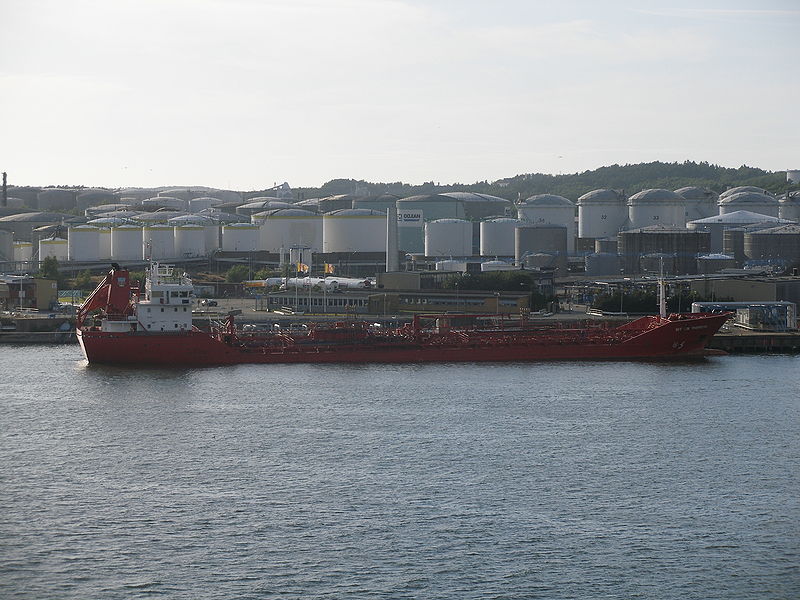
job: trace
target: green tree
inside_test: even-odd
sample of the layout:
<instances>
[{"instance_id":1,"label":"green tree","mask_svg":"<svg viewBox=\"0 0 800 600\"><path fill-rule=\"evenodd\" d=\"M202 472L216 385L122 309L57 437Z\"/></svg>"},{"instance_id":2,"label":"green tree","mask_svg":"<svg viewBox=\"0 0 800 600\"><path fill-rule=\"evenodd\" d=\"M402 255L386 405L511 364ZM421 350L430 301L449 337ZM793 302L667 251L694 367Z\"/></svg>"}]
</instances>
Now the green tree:
<instances>
[{"instance_id":1,"label":"green tree","mask_svg":"<svg viewBox=\"0 0 800 600\"><path fill-rule=\"evenodd\" d=\"M59 269L59 264L57 258L53 257L45 257L45 259L41 262L40 269L38 276L45 279L55 280L59 288L63 287L64 282L64 278Z\"/></svg>"},{"instance_id":2,"label":"green tree","mask_svg":"<svg viewBox=\"0 0 800 600\"><path fill-rule=\"evenodd\" d=\"M235 265L229 269L226 273L226 281L229 283L240 283L248 279L250 272L249 268L245 265Z\"/></svg>"},{"instance_id":3,"label":"green tree","mask_svg":"<svg viewBox=\"0 0 800 600\"><path fill-rule=\"evenodd\" d=\"M75 278L74 283L76 288L79 289L84 290L92 288L92 283L91 274L89 270L84 270L78 274Z\"/></svg>"}]
</instances>

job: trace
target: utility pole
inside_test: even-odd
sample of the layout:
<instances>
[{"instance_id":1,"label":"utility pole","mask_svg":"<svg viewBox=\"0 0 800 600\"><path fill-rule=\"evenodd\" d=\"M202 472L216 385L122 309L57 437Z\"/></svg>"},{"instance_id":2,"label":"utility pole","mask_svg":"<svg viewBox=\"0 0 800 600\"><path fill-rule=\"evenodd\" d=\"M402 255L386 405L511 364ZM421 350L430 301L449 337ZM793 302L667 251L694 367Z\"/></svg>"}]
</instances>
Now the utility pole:
<instances>
[{"instance_id":1,"label":"utility pole","mask_svg":"<svg viewBox=\"0 0 800 600\"><path fill-rule=\"evenodd\" d=\"M7 174L4 170L2 173L2 202L1 206L6 208L8 199L7 188Z\"/></svg>"}]
</instances>

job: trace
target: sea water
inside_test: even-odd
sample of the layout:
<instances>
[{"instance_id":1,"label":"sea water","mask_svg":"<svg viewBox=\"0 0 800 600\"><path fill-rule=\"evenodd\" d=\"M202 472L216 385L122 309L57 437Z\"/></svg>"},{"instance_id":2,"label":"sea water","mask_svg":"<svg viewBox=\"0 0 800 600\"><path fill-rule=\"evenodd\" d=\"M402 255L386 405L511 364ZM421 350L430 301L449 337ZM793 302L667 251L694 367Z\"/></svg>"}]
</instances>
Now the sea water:
<instances>
[{"instance_id":1,"label":"sea water","mask_svg":"<svg viewBox=\"0 0 800 600\"><path fill-rule=\"evenodd\" d=\"M77 346L0 347L0 598L7 598L534 598L800 598L800 356L732 356L685 363L612 362L408 365L260 365L197 369L112 368L86 365Z\"/></svg>"}]
</instances>

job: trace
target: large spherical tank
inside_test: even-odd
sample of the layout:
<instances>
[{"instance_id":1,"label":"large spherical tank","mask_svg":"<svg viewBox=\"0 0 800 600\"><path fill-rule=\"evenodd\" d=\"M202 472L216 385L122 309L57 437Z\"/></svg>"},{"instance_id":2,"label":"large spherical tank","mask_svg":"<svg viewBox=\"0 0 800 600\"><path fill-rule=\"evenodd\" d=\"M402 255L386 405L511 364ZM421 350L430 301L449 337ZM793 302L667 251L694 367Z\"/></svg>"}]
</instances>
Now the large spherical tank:
<instances>
[{"instance_id":1,"label":"large spherical tank","mask_svg":"<svg viewBox=\"0 0 800 600\"><path fill-rule=\"evenodd\" d=\"M323 253L336 252L386 252L386 214L379 211L367 209L344 209L322 215L323 239Z\"/></svg>"},{"instance_id":2,"label":"large spherical tank","mask_svg":"<svg viewBox=\"0 0 800 600\"><path fill-rule=\"evenodd\" d=\"M117 199L118 199L114 192L107 190L87 190L77 194L76 199L76 206L79 210L84 211L89 207L106 204L116 203Z\"/></svg>"},{"instance_id":3,"label":"large spherical tank","mask_svg":"<svg viewBox=\"0 0 800 600\"><path fill-rule=\"evenodd\" d=\"M628 199L628 216L630 228L634 229L656 225L661 225L667 227L686 227L686 201L684 197L665 189L648 189L635 194Z\"/></svg>"},{"instance_id":4,"label":"large spherical tank","mask_svg":"<svg viewBox=\"0 0 800 600\"><path fill-rule=\"evenodd\" d=\"M594 239L615 236L626 224L628 217L628 211L627 200L624 194L615 190L605 189L597 189L589 192L580 197L577 202L578 210L578 237Z\"/></svg>"},{"instance_id":5,"label":"large spherical tank","mask_svg":"<svg viewBox=\"0 0 800 600\"><path fill-rule=\"evenodd\" d=\"M792 265L800 264L800 226L793 224L744 233L744 252L748 259L753 260L776 258L786 260Z\"/></svg>"},{"instance_id":6,"label":"large spherical tank","mask_svg":"<svg viewBox=\"0 0 800 600\"><path fill-rule=\"evenodd\" d=\"M202 210L214 207L222 204L222 200L211 197L201 197L199 198L195 198L188 201L188 210L192 213L196 213Z\"/></svg>"},{"instance_id":7,"label":"large spherical tank","mask_svg":"<svg viewBox=\"0 0 800 600\"><path fill-rule=\"evenodd\" d=\"M279 252L294 246L305 246L310 247L312 252L321 252L323 245L323 218L319 215L302 209L293 208L289 209L278 209L255 214L251 217L253 224L260 226L261 248L269 252Z\"/></svg>"},{"instance_id":8,"label":"large spherical tank","mask_svg":"<svg viewBox=\"0 0 800 600\"><path fill-rule=\"evenodd\" d=\"M174 233L174 228L168 225L162 224L144 226L142 230L142 256L144 260L159 260L175 258Z\"/></svg>"},{"instance_id":9,"label":"large spherical tank","mask_svg":"<svg viewBox=\"0 0 800 600\"><path fill-rule=\"evenodd\" d=\"M206 233L203 225L184 225L174 227L174 239L176 256L180 258L188 258L204 256L206 252Z\"/></svg>"},{"instance_id":10,"label":"large spherical tank","mask_svg":"<svg viewBox=\"0 0 800 600\"><path fill-rule=\"evenodd\" d=\"M188 206L188 201L180 198L163 196L159 196L146 199L141 202L142 207L146 210L156 210L160 208L170 209L180 211L185 211Z\"/></svg>"},{"instance_id":11,"label":"large spherical tank","mask_svg":"<svg viewBox=\"0 0 800 600\"><path fill-rule=\"evenodd\" d=\"M514 233L516 226L520 224L519 219L507 218L498 218L480 222L480 256L514 256Z\"/></svg>"},{"instance_id":12,"label":"large spherical tank","mask_svg":"<svg viewBox=\"0 0 800 600\"><path fill-rule=\"evenodd\" d=\"M540 225L560 225L566 227L567 243L567 252L574 253L576 232L575 219L576 206L571 201L561 196L550 194L539 194L529 198L517 206L519 218L528 223Z\"/></svg>"},{"instance_id":13,"label":"large spherical tank","mask_svg":"<svg viewBox=\"0 0 800 600\"><path fill-rule=\"evenodd\" d=\"M779 217L779 201L774 196L757 192L745 191L719 198L719 214L724 215L740 210L744 210L775 217Z\"/></svg>"},{"instance_id":14,"label":"large spherical tank","mask_svg":"<svg viewBox=\"0 0 800 600\"><path fill-rule=\"evenodd\" d=\"M790 220L796 222L800 222L800 192L794 192L796 193L784 195L779 202L779 216L783 219Z\"/></svg>"},{"instance_id":15,"label":"large spherical tank","mask_svg":"<svg viewBox=\"0 0 800 600\"><path fill-rule=\"evenodd\" d=\"M465 218L475 220L485 219L489 217L506 214L513 206L512 202L503 198L480 193L466 192L445 192L439 195L452 198L463 203L463 207L465 212Z\"/></svg>"},{"instance_id":16,"label":"large spherical tank","mask_svg":"<svg viewBox=\"0 0 800 600\"><path fill-rule=\"evenodd\" d=\"M143 254L142 231L142 227L135 225L123 225L111 228L111 258L116 261L142 260Z\"/></svg>"},{"instance_id":17,"label":"large spherical tank","mask_svg":"<svg viewBox=\"0 0 800 600\"><path fill-rule=\"evenodd\" d=\"M605 276L610 276L619 275L621 266L620 259L616 253L595 253L585 256L585 274L592 277Z\"/></svg>"},{"instance_id":18,"label":"large spherical tank","mask_svg":"<svg viewBox=\"0 0 800 600\"><path fill-rule=\"evenodd\" d=\"M222 227L222 247L223 251L241 252L250 252L259 250L260 235L260 231L257 225L245 223L236 223Z\"/></svg>"},{"instance_id":19,"label":"large spherical tank","mask_svg":"<svg viewBox=\"0 0 800 600\"><path fill-rule=\"evenodd\" d=\"M739 193L747 192L766 195L773 195L765 189L754 186L737 186L739 187L730 188L726 190L719 195L719 201L724 200L724 199Z\"/></svg>"},{"instance_id":20,"label":"large spherical tank","mask_svg":"<svg viewBox=\"0 0 800 600\"><path fill-rule=\"evenodd\" d=\"M13 233L10 231L0 230L0 260L5 261L13 260L14 253L13 250Z\"/></svg>"},{"instance_id":21,"label":"large spherical tank","mask_svg":"<svg viewBox=\"0 0 800 600\"><path fill-rule=\"evenodd\" d=\"M471 222L459 219L439 219L425 223L425 255L430 257L445 256L463 257L472 255L472 226Z\"/></svg>"},{"instance_id":22,"label":"large spherical tank","mask_svg":"<svg viewBox=\"0 0 800 600\"><path fill-rule=\"evenodd\" d=\"M99 238L101 230L97 227L89 225L81 225L68 228L68 259L73 262L78 261L97 261L100 257Z\"/></svg>"},{"instance_id":23,"label":"large spherical tank","mask_svg":"<svg viewBox=\"0 0 800 600\"><path fill-rule=\"evenodd\" d=\"M60 262L64 262L68 260L68 241L65 239L57 238L39 239L39 260L41 261L47 258L54 258Z\"/></svg>"},{"instance_id":24,"label":"large spherical tank","mask_svg":"<svg viewBox=\"0 0 800 600\"><path fill-rule=\"evenodd\" d=\"M68 210L76 207L76 196L75 191L53 188L43 190L37 194L37 208L42 211L55 210Z\"/></svg>"},{"instance_id":25,"label":"large spherical tank","mask_svg":"<svg viewBox=\"0 0 800 600\"><path fill-rule=\"evenodd\" d=\"M718 214L718 196L712 191L708 189L695 186L690 186L677 189L675 193L683 197L686 201L685 214L687 222L713 216Z\"/></svg>"}]
</instances>

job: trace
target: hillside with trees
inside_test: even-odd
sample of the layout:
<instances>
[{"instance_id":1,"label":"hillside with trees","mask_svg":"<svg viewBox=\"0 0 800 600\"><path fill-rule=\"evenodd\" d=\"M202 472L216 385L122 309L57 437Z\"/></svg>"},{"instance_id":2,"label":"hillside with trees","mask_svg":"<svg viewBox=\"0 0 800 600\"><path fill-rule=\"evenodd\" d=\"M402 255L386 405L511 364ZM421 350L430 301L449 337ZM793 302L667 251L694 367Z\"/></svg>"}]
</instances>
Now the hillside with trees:
<instances>
[{"instance_id":1,"label":"hillside with trees","mask_svg":"<svg viewBox=\"0 0 800 600\"><path fill-rule=\"evenodd\" d=\"M389 193L402 197L420 194L429 194L450 191L469 191L494 195L511 200L523 199L536 194L549 193L561 195L573 200L592 190L604 188L623 190L628 196L648 188L664 188L672 190L687 186L705 187L719 193L731 187L748 185L764 188L777 194L787 191L785 172L772 172L753 167L727 168L705 162L686 161L682 163L656 162L608 166L580 173L556 175L539 173L522 174L492 182L481 181L470 184L457 183L447 184L427 182L417 186L400 182L386 183L375 183L351 179L337 179L329 181L318 188L294 188L299 199L345 194L364 196L376 196Z\"/></svg>"}]
</instances>

